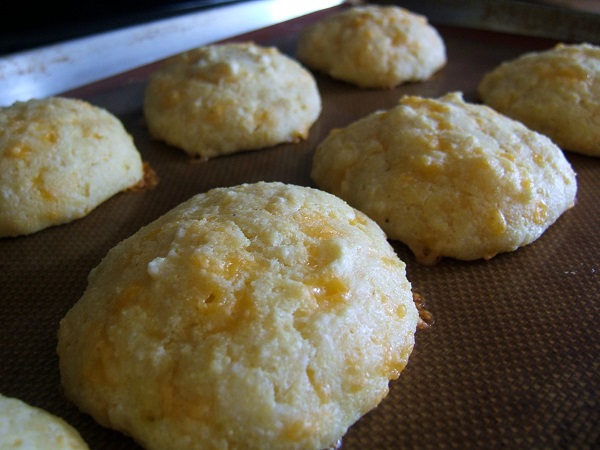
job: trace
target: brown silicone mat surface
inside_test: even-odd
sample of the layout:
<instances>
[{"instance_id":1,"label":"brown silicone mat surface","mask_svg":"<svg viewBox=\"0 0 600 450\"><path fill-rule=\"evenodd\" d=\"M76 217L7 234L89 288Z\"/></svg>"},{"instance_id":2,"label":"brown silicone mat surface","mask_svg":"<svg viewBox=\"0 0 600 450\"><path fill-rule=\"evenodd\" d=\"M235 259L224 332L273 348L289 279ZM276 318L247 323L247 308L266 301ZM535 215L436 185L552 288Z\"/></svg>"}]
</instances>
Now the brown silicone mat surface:
<instances>
[{"instance_id":1,"label":"brown silicone mat surface","mask_svg":"<svg viewBox=\"0 0 600 450\"><path fill-rule=\"evenodd\" d=\"M380 405L353 425L343 439L343 449L545 448L572 449L598 448L600 436L600 159L565 153L578 175L578 203L531 245L486 261L462 262L446 259L434 267L419 266L403 244L392 243L407 266L407 273L415 291L424 297L427 310L433 314L434 325L417 333L416 345L402 377L390 384L390 392ZM106 108L119 116L132 135L145 161L155 169L161 182L151 191L120 193L80 220L19 238L0 239L0 392L57 414L76 427L92 449L139 449L129 437L101 427L62 397L55 347L58 322L85 290L87 274L114 245L189 197L214 187L266 180L314 186L309 177L313 149L333 127L341 127L375 110L394 106L403 93L434 97L454 90L463 91L466 100L476 101L475 88L483 73L501 62L528 51L548 48L555 43L549 40L438 26L447 46L448 64L430 80L383 91L363 90L316 74L323 100L323 110L307 141L200 162L190 160L183 152L151 140L143 124L141 107L145 80L154 64L68 93ZM293 57L297 33L306 24L338 9L332 9L235 38L274 46Z\"/></svg>"}]
</instances>

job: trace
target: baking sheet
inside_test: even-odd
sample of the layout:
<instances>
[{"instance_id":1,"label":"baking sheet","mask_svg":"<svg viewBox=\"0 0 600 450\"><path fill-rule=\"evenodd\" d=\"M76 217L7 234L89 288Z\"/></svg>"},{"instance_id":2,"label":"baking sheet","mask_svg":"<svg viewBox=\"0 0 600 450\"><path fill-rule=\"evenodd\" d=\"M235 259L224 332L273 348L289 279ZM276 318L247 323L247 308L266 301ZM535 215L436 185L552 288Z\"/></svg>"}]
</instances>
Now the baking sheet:
<instances>
[{"instance_id":1,"label":"baking sheet","mask_svg":"<svg viewBox=\"0 0 600 450\"><path fill-rule=\"evenodd\" d=\"M415 292L421 295L435 322L417 333L415 347L408 365L398 380L390 383L390 392L380 405L353 425L343 439L343 449L546 448L597 448L600 437L600 305L600 200L600 159L565 153L579 176L578 203L531 245L486 261L463 262L447 259L433 267L419 266L403 244L392 242L399 255L407 264L407 273ZM323 110L307 141L198 162L176 149L150 139L143 122L141 106L146 77L156 67L155 63L65 94L83 98L118 115L133 136L144 160L152 166L161 181L153 190L120 193L82 219L20 238L0 239L0 392L57 414L77 428L92 449L139 449L131 439L98 425L62 397L56 350L57 323L84 292L87 274L114 245L191 196L214 187L266 180L314 186L309 177L313 150L332 128L343 126L375 110L394 106L403 93L435 97L451 91L463 91L466 100L476 101L475 87L485 71L526 51L546 49L554 45L555 41L438 25L447 47L448 65L426 82L409 84L388 91L364 90L316 74L323 101ZM277 47L293 57L297 34L304 25L345 7L341 6L233 38Z\"/></svg>"}]
</instances>

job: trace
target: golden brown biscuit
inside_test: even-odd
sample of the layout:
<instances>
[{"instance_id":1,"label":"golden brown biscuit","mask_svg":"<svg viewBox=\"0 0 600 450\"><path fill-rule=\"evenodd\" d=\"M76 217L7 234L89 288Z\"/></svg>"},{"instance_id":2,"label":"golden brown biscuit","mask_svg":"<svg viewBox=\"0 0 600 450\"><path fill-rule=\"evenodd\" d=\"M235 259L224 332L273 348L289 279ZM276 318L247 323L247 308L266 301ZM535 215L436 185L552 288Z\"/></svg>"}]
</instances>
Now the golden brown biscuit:
<instances>
[{"instance_id":1,"label":"golden brown biscuit","mask_svg":"<svg viewBox=\"0 0 600 450\"><path fill-rule=\"evenodd\" d=\"M413 346L418 315L404 267L377 224L336 197L313 188L263 182L213 190L193 197L116 246L90 274L87 291L60 323L58 351L65 395L102 424L126 432L148 449L242 448L247 449L323 449L336 442L359 417L376 406L388 393L388 384L404 369Z\"/></svg>"},{"instance_id":2,"label":"golden brown biscuit","mask_svg":"<svg viewBox=\"0 0 600 450\"><path fill-rule=\"evenodd\" d=\"M402 241L409 246L421 263L432 264L444 256L465 260L488 259L499 253L511 251L534 241L566 210L574 205L577 186L575 174L561 150L545 136L539 134L483 105L465 103L460 93L450 93L436 100L406 95L397 107L387 111L376 112L342 129L334 130L318 147L313 159L312 178L319 187L340 197L375 220L391 239Z\"/></svg>"},{"instance_id":3,"label":"golden brown biscuit","mask_svg":"<svg viewBox=\"0 0 600 450\"><path fill-rule=\"evenodd\" d=\"M51 226L66 223L85 216L100 204L117 193L139 182L143 177L143 167L141 157L132 140L120 121L108 111L80 100L56 97L15 103L8 107L0 108L0 237L30 234Z\"/></svg>"},{"instance_id":4,"label":"golden brown biscuit","mask_svg":"<svg viewBox=\"0 0 600 450\"><path fill-rule=\"evenodd\" d=\"M357 6L330 16L306 27L300 34L296 55L307 67L329 74L331 77L351 83L363 88L391 88L405 82L426 80L446 64L446 52L443 40L435 28L430 25L425 17L396 6L367 5L369 6Z\"/></svg>"},{"instance_id":5,"label":"golden brown biscuit","mask_svg":"<svg viewBox=\"0 0 600 450\"><path fill-rule=\"evenodd\" d=\"M248 42L212 45L195 49L170 59L166 64L151 75L145 92L144 112L150 133L156 138L205 159L246 150L253 150L305 139L321 111L321 98L315 81L311 73L294 60L281 53L274 47L263 47Z\"/></svg>"},{"instance_id":6,"label":"golden brown biscuit","mask_svg":"<svg viewBox=\"0 0 600 450\"><path fill-rule=\"evenodd\" d=\"M5 450L85 450L89 448L76 429L75 429L61 418L39 408L30 405L18 399L4 396L0 394L0 449Z\"/></svg>"},{"instance_id":7,"label":"golden brown biscuit","mask_svg":"<svg viewBox=\"0 0 600 450\"><path fill-rule=\"evenodd\" d=\"M570 45L560 44L549 50L527 53L513 60L505 62L484 76L478 87L479 95L484 102L498 111L522 122L529 127L548 136L564 149L592 156L600 156L600 47L587 44Z\"/></svg>"}]
</instances>

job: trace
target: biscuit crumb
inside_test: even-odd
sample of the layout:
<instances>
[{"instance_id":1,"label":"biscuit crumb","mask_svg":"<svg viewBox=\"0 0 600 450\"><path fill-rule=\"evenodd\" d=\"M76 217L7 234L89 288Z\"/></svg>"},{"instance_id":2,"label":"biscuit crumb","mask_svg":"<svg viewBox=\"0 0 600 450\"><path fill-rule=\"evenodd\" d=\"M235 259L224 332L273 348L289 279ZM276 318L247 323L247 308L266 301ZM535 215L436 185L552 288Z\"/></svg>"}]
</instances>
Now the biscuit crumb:
<instances>
[{"instance_id":1,"label":"biscuit crumb","mask_svg":"<svg viewBox=\"0 0 600 450\"><path fill-rule=\"evenodd\" d=\"M151 166L148 162L143 162L143 177L141 181L127 189L128 191L137 192L154 189L159 183L159 177L155 170Z\"/></svg>"},{"instance_id":2,"label":"biscuit crumb","mask_svg":"<svg viewBox=\"0 0 600 450\"><path fill-rule=\"evenodd\" d=\"M426 329L432 326L434 322L433 314L425 308L425 298L421 295L413 291L413 300L416 306L419 313L419 320L417 326L417 330L421 330Z\"/></svg>"}]
</instances>

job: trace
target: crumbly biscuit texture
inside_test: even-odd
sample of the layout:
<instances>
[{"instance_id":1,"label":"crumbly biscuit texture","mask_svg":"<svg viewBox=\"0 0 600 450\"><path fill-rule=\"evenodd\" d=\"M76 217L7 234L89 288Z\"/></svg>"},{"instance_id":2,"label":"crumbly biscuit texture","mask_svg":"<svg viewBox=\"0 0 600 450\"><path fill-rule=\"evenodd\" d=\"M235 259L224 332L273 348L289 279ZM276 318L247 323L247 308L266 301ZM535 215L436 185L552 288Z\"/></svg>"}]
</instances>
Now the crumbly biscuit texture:
<instances>
[{"instance_id":1,"label":"crumbly biscuit texture","mask_svg":"<svg viewBox=\"0 0 600 450\"><path fill-rule=\"evenodd\" d=\"M117 193L141 181L143 177L143 164L133 140L117 117L103 109L77 99L55 97L18 102L0 109L0 237L30 234L51 226L63 224L80 218Z\"/></svg>"},{"instance_id":2,"label":"crumbly biscuit texture","mask_svg":"<svg viewBox=\"0 0 600 450\"><path fill-rule=\"evenodd\" d=\"M327 448L344 434L348 427L387 396L389 381L399 377L412 349L418 316L404 266L375 222L336 197L314 188L263 182L211 190L188 200L113 248L91 274L86 292L60 323L58 349L64 394L100 423L131 435L147 449L254 449Z\"/></svg>"},{"instance_id":3,"label":"crumbly biscuit texture","mask_svg":"<svg viewBox=\"0 0 600 450\"><path fill-rule=\"evenodd\" d=\"M600 156L600 46L585 44L559 44L549 50L527 53L513 60L502 63L483 77L478 87L479 97L487 104L502 113L520 121L529 127L548 136L563 149L591 156Z\"/></svg>"},{"instance_id":4,"label":"crumbly biscuit texture","mask_svg":"<svg viewBox=\"0 0 600 450\"><path fill-rule=\"evenodd\" d=\"M0 395L0 449L5 450L85 450L89 448L80 435L78 431L61 418L39 408L30 405L18 399Z\"/></svg>"},{"instance_id":5,"label":"crumbly biscuit texture","mask_svg":"<svg viewBox=\"0 0 600 450\"><path fill-rule=\"evenodd\" d=\"M396 6L367 5L369 6L357 6L330 16L306 27L300 34L296 52L297 57L309 68L323 72L334 78L354 84L362 88L391 88L405 82L426 80L446 64L446 51L444 41L435 28L428 23L427 18Z\"/></svg>"},{"instance_id":6,"label":"crumbly biscuit texture","mask_svg":"<svg viewBox=\"0 0 600 450\"><path fill-rule=\"evenodd\" d=\"M321 113L321 98L314 78L310 72L296 61L281 53L277 48L259 46L253 43L244 42L213 45L197 48L172 58L150 76L144 99L144 113L149 131L157 139L179 148L190 154L205 159L246 150L254 150L273 146L282 143L296 142L307 138L311 127Z\"/></svg>"},{"instance_id":7,"label":"crumbly biscuit texture","mask_svg":"<svg viewBox=\"0 0 600 450\"><path fill-rule=\"evenodd\" d=\"M511 251L534 241L565 211L574 205L577 187L575 173L563 153L550 139L484 105L465 103L460 92L452 92L438 99L405 96L395 108L374 113L342 129L335 130L316 148L311 175L317 186L344 199L379 223L390 239L402 241L409 246L421 263L432 264L444 256L465 260L488 259L499 253Z\"/></svg>"}]
</instances>

